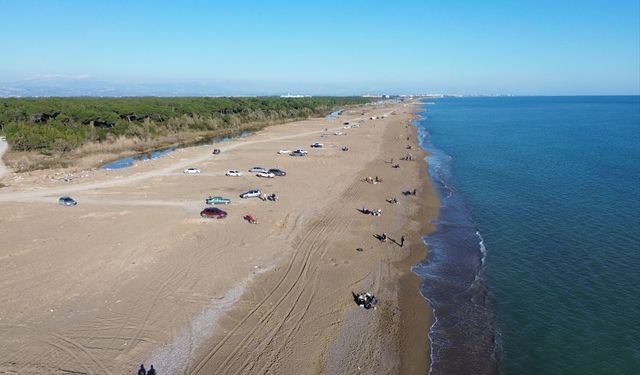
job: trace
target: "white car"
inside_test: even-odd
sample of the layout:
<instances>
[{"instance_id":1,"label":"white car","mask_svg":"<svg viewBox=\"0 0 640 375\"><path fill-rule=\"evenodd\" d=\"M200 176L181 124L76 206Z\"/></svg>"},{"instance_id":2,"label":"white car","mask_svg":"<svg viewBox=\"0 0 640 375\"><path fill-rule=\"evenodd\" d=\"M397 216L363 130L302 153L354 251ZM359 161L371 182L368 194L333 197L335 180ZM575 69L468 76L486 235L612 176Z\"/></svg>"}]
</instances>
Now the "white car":
<instances>
[{"instance_id":1,"label":"white car","mask_svg":"<svg viewBox=\"0 0 640 375\"><path fill-rule=\"evenodd\" d=\"M242 173L240 171L236 170L230 170L225 173L226 176L230 176L237 177L242 176Z\"/></svg>"},{"instance_id":2,"label":"white car","mask_svg":"<svg viewBox=\"0 0 640 375\"><path fill-rule=\"evenodd\" d=\"M282 149L278 151L278 154L289 154L293 151L285 149Z\"/></svg>"},{"instance_id":3,"label":"white car","mask_svg":"<svg viewBox=\"0 0 640 375\"><path fill-rule=\"evenodd\" d=\"M254 173L258 172L267 172L267 169L262 167L255 166L251 168L247 171Z\"/></svg>"},{"instance_id":4,"label":"white car","mask_svg":"<svg viewBox=\"0 0 640 375\"><path fill-rule=\"evenodd\" d=\"M275 176L275 174L270 172L260 172L256 174L257 177L270 178L274 178Z\"/></svg>"},{"instance_id":5,"label":"white car","mask_svg":"<svg viewBox=\"0 0 640 375\"><path fill-rule=\"evenodd\" d=\"M336 135L342 135L344 134L340 131L337 131L333 134Z\"/></svg>"},{"instance_id":6,"label":"white car","mask_svg":"<svg viewBox=\"0 0 640 375\"><path fill-rule=\"evenodd\" d=\"M186 174L199 174L201 173L200 169L194 168L188 168L184 170L185 175Z\"/></svg>"}]
</instances>

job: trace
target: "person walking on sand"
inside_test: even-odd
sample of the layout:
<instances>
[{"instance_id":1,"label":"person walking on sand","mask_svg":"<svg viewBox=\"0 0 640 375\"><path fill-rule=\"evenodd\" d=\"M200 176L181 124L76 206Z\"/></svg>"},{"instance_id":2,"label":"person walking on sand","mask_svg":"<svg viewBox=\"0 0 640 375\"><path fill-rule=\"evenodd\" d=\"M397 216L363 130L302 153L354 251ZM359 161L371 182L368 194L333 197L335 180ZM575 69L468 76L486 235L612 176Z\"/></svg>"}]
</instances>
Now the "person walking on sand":
<instances>
[{"instance_id":1,"label":"person walking on sand","mask_svg":"<svg viewBox=\"0 0 640 375\"><path fill-rule=\"evenodd\" d=\"M387 238L387 234L383 232L382 237L382 242L386 242L388 237Z\"/></svg>"},{"instance_id":2,"label":"person walking on sand","mask_svg":"<svg viewBox=\"0 0 640 375\"><path fill-rule=\"evenodd\" d=\"M147 375L156 375L156 370L155 370L153 365L150 365L150 369L148 370Z\"/></svg>"},{"instance_id":3,"label":"person walking on sand","mask_svg":"<svg viewBox=\"0 0 640 375\"><path fill-rule=\"evenodd\" d=\"M141 364L139 369L138 371L138 375L147 375L147 373L146 369L145 369L143 364Z\"/></svg>"},{"instance_id":4,"label":"person walking on sand","mask_svg":"<svg viewBox=\"0 0 640 375\"><path fill-rule=\"evenodd\" d=\"M400 247L403 247L405 240L404 234L402 237L401 235Z\"/></svg>"}]
</instances>

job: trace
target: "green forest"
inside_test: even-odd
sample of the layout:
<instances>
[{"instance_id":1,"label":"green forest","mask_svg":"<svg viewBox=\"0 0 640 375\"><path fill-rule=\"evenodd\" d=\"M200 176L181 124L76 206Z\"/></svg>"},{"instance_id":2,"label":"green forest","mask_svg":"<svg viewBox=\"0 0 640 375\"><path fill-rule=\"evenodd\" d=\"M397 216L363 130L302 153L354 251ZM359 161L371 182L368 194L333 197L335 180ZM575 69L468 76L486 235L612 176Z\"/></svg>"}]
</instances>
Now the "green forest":
<instances>
[{"instance_id":1,"label":"green forest","mask_svg":"<svg viewBox=\"0 0 640 375\"><path fill-rule=\"evenodd\" d=\"M163 136L188 132L230 133L244 125L250 124L256 127L293 120L326 115L333 110L347 106L367 103L371 99L359 97L316 97L294 98L266 97L229 97L169 98L147 97L112 98L69 98L54 97L50 98L0 98L0 129L6 136L13 149L19 151L38 151L44 153L72 151L88 142L103 142L121 137L151 140Z\"/></svg>"}]
</instances>

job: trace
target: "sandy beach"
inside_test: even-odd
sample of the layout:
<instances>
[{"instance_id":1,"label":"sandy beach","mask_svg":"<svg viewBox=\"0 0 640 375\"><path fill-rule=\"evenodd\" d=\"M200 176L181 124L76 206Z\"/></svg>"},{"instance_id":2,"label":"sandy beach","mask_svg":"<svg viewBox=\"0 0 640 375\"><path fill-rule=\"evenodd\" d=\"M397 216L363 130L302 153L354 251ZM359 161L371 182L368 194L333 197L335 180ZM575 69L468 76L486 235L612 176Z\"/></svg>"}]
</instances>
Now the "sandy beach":
<instances>
[{"instance_id":1,"label":"sandy beach","mask_svg":"<svg viewBox=\"0 0 640 375\"><path fill-rule=\"evenodd\" d=\"M429 364L428 330L432 314L418 290L420 280L409 269L427 253L420 237L432 230L430 221L437 217L438 201L427 174L427 167L412 124L418 104L404 102L351 108L336 119L314 119L272 126L250 136L218 144L221 154L211 155L212 145L179 149L163 158L139 163L127 169L74 171L48 170L20 174L8 173L0 190L0 373L49 374L131 374L142 363L153 364L160 374L355 374L425 374ZM206 196L219 195L232 199L229 205L216 206L228 212L227 219L200 218ZM265 180L247 171L254 166L283 168L288 175ZM256 188L279 195L277 202L238 198L239 193ZM368 311L355 303L351 293L372 292L380 302ZM70 195L80 203L73 208L57 204L60 195ZM292 157L277 150L308 149L306 157ZM382 209L381 216L362 214L358 208ZM187 175L182 171L190 166L201 169L201 174ZM258 218L257 226L242 219L248 213ZM243 177L227 177L225 171L239 169ZM385 232L391 238L383 243L373 236ZM360 128L342 128L346 122L360 122ZM367 183L364 178L378 176L382 183ZM309 148L314 141L324 143L323 149ZM410 152L413 161L400 160ZM385 201L395 196L398 205ZM401 194L416 189L416 195Z\"/></svg>"}]
</instances>

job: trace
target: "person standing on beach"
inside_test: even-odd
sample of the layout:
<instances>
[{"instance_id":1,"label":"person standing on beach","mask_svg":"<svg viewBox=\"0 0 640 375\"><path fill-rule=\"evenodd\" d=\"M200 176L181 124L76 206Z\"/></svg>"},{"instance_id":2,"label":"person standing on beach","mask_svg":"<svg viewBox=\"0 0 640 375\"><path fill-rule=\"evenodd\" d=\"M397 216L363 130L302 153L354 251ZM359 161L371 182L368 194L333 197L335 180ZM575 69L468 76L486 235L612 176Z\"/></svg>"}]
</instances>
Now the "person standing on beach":
<instances>
[{"instance_id":1,"label":"person standing on beach","mask_svg":"<svg viewBox=\"0 0 640 375\"><path fill-rule=\"evenodd\" d=\"M146 369L145 369L143 364L142 363L138 371L138 375L147 375L147 373Z\"/></svg>"},{"instance_id":2,"label":"person standing on beach","mask_svg":"<svg viewBox=\"0 0 640 375\"><path fill-rule=\"evenodd\" d=\"M401 235L400 247L403 247L405 240L404 234L402 237Z\"/></svg>"}]
</instances>

